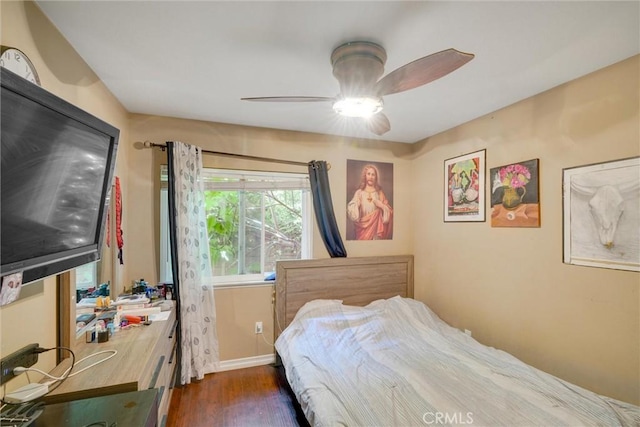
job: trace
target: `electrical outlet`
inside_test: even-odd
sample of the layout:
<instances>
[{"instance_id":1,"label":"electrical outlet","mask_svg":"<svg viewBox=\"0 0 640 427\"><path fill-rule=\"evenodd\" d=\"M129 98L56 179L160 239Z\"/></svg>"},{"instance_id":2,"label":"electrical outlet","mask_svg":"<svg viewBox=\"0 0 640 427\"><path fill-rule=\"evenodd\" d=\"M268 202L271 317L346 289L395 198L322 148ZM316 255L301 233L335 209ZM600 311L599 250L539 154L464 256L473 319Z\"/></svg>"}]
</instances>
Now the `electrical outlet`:
<instances>
[{"instance_id":1,"label":"electrical outlet","mask_svg":"<svg viewBox=\"0 0 640 427\"><path fill-rule=\"evenodd\" d=\"M256 322L255 325L255 334L262 334L263 332L263 323L261 322Z\"/></svg>"},{"instance_id":2,"label":"electrical outlet","mask_svg":"<svg viewBox=\"0 0 640 427\"><path fill-rule=\"evenodd\" d=\"M1 359L0 364L0 384L3 384L15 377L13 369L20 366L27 368L36 364L38 360L38 354L34 350L40 346L37 344L30 344L15 352Z\"/></svg>"}]
</instances>

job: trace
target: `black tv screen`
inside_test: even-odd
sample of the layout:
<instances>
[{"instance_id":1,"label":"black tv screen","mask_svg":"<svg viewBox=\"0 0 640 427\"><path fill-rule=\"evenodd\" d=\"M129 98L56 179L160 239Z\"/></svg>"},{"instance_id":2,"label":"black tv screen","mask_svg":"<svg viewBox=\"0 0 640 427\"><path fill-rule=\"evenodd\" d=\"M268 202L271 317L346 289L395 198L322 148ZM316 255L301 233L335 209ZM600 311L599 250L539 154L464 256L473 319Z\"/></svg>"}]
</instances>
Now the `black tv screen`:
<instances>
[{"instance_id":1,"label":"black tv screen","mask_svg":"<svg viewBox=\"0 0 640 427\"><path fill-rule=\"evenodd\" d=\"M0 213L1 275L23 272L23 284L100 259L103 237L118 144L119 130L40 87L19 77L8 70L2 69L1 90Z\"/></svg>"}]
</instances>

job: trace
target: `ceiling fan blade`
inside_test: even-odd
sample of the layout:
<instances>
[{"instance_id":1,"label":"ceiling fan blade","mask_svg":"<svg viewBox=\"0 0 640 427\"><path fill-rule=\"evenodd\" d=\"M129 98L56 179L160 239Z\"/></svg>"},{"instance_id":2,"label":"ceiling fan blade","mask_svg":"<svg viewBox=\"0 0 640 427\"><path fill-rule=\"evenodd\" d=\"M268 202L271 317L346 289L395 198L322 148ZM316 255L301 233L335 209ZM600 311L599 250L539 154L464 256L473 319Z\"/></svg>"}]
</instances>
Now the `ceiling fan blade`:
<instances>
[{"instance_id":1,"label":"ceiling fan blade","mask_svg":"<svg viewBox=\"0 0 640 427\"><path fill-rule=\"evenodd\" d=\"M377 82L375 89L376 93L380 96L401 92L415 88L431 82L440 78L452 72L473 59L475 55L458 51L452 48L432 54L407 64L395 70L387 75Z\"/></svg>"},{"instance_id":2,"label":"ceiling fan blade","mask_svg":"<svg viewBox=\"0 0 640 427\"><path fill-rule=\"evenodd\" d=\"M368 129L373 133L379 136L384 134L390 130L390 124L389 120L387 116L381 112L375 114L369 118L365 119Z\"/></svg>"},{"instance_id":3,"label":"ceiling fan blade","mask_svg":"<svg viewBox=\"0 0 640 427\"><path fill-rule=\"evenodd\" d=\"M274 97L259 97L241 98L241 100L247 101L270 102L318 102L335 101L335 98L329 97L319 97L297 96L278 96Z\"/></svg>"}]
</instances>

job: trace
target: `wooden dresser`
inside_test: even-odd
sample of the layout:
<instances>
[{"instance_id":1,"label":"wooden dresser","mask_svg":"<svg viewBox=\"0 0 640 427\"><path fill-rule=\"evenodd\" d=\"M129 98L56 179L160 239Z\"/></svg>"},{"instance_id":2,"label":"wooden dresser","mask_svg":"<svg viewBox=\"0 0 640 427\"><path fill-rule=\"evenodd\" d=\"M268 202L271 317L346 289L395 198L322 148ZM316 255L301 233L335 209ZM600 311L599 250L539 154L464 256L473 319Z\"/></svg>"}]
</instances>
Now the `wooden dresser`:
<instances>
[{"instance_id":1,"label":"wooden dresser","mask_svg":"<svg viewBox=\"0 0 640 427\"><path fill-rule=\"evenodd\" d=\"M168 411L177 365L176 352L178 324L174 307L166 321L155 321L151 324L118 331L111 336L108 341L101 343L91 343L79 342L74 350L77 360L103 350L117 350L117 354L112 358L68 379L44 397L45 403L50 404L121 393L150 389L158 389L158 415L159 425L164 425ZM76 364L74 372L110 355L100 354L87 360L80 365ZM70 364L69 358L49 373L59 377Z\"/></svg>"}]
</instances>

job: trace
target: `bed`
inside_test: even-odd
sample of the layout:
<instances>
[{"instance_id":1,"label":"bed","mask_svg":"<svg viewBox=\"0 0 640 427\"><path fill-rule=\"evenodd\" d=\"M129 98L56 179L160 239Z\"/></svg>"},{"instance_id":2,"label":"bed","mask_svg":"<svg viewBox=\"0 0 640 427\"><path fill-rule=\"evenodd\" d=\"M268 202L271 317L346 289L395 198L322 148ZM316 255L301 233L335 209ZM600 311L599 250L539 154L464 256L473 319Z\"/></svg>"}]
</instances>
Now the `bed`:
<instances>
[{"instance_id":1,"label":"bed","mask_svg":"<svg viewBox=\"0 0 640 427\"><path fill-rule=\"evenodd\" d=\"M444 322L424 304L413 299L413 258L409 256L380 257L278 262L276 285L276 321L281 329L277 332L276 349L291 389L310 426L403 426L422 425L531 426L640 425L640 407L596 394L529 366L505 352L485 346Z\"/></svg>"}]
</instances>

